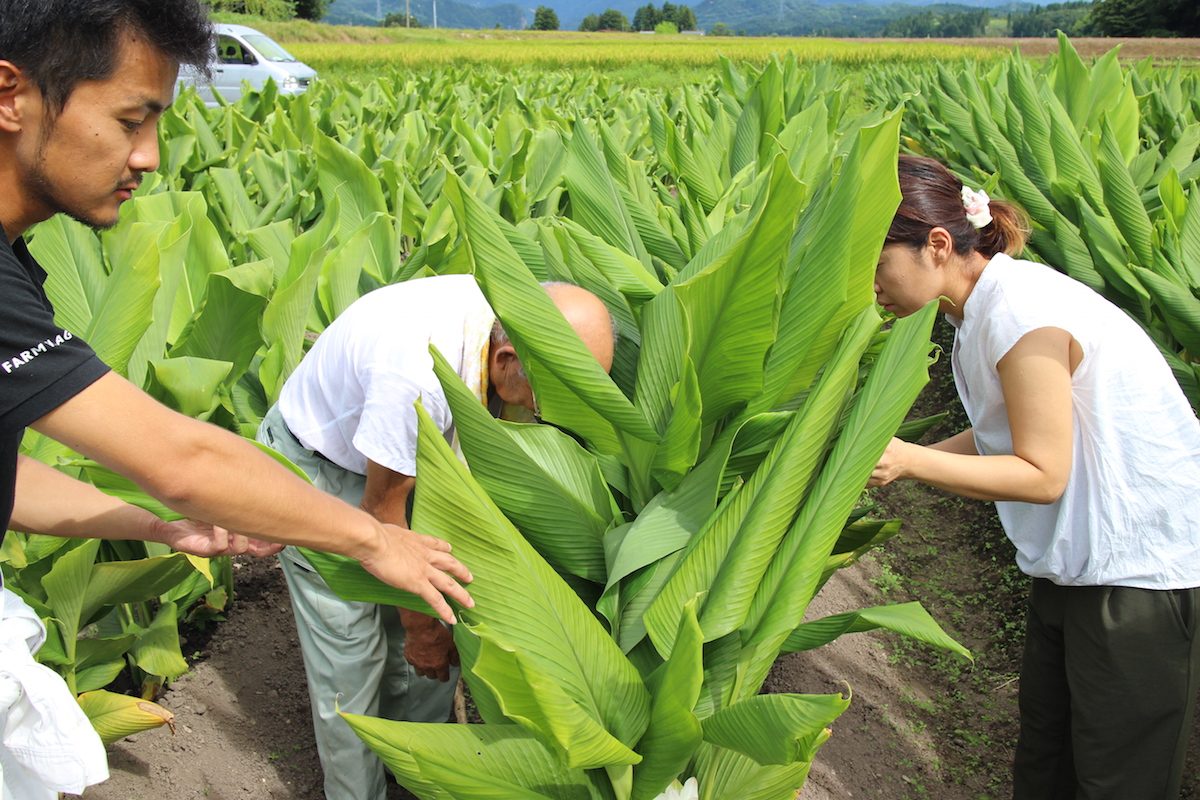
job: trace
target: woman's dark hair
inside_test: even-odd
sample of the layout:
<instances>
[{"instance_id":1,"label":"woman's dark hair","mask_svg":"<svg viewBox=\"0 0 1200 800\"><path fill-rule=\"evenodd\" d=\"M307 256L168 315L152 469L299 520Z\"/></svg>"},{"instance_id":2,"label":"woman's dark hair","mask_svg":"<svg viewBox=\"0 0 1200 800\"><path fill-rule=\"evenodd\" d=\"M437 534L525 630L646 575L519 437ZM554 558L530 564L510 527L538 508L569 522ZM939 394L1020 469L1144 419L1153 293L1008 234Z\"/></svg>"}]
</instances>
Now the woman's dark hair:
<instances>
[{"instance_id":1,"label":"woman's dark hair","mask_svg":"<svg viewBox=\"0 0 1200 800\"><path fill-rule=\"evenodd\" d=\"M1029 234L1029 225L1026 215L1019 207L1001 200L991 200L988 207L993 221L981 228L976 228L967 218L962 198L963 183L938 161L918 156L900 155L898 166L899 181L902 199L888 232L885 244L905 244L919 249L927 243L929 232L935 227L945 228L952 236L956 253L963 256L975 250L988 258L1001 252L1016 255L1022 251Z\"/></svg>"},{"instance_id":2,"label":"woman's dark hair","mask_svg":"<svg viewBox=\"0 0 1200 800\"><path fill-rule=\"evenodd\" d=\"M205 6L197 0L0 0L0 60L9 61L21 69L40 90L52 115L60 113L78 82L110 78L115 68L122 34L131 32L146 39L150 45L181 65L193 65L206 72L211 59L212 33Z\"/></svg>"}]
</instances>

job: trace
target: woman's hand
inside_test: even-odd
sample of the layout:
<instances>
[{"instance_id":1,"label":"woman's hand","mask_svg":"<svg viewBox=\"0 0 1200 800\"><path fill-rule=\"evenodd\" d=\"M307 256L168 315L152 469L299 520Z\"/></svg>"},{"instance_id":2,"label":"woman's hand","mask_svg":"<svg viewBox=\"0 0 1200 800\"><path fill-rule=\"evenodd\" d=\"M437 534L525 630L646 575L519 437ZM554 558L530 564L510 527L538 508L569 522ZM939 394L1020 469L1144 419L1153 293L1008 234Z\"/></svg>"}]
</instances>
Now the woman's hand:
<instances>
[{"instance_id":1,"label":"woman's hand","mask_svg":"<svg viewBox=\"0 0 1200 800\"><path fill-rule=\"evenodd\" d=\"M893 437L887 446L873 470L867 485L870 488L885 486L897 480L910 477L907 464L907 458L911 448L920 446L908 443L898 438Z\"/></svg>"}]
</instances>

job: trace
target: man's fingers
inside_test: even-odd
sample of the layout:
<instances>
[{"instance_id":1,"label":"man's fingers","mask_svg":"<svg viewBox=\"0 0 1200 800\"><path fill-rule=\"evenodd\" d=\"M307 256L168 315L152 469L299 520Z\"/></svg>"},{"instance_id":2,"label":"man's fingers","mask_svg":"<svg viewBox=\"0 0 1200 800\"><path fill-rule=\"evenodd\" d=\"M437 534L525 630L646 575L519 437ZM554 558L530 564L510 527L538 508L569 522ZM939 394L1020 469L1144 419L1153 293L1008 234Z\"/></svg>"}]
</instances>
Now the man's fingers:
<instances>
[{"instance_id":1,"label":"man's fingers","mask_svg":"<svg viewBox=\"0 0 1200 800\"><path fill-rule=\"evenodd\" d=\"M254 557L259 558L265 557L276 554L282 550L285 545L252 538L248 539L246 553Z\"/></svg>"},{"instance_id":2,"label":"man's fingers","mask_svg":"<svg viewBox=\"0 0 1200 800\"><path fill-rule=\"evenodd\" d=\"M467 590L451 576L436 570L430 577L430 581L437 590L464 607L473 609L475 602Z\"/></svg>"},{"instance_id":3,"label":"man's fingers","mask_svg":"<svg viewBox=\"0 0 1200 800\"><path fill-rule=\"evenodd\" d=\"M429 604L437 616L448 624L454 625L457 620L451 608L441 593L436 589L432 583L426 582L424 586L416 593Z\"/></svg>"},{"instance_id":4,"label":"man's fingers","mask_svg":"<svg viewBox=\"0 0 1200 800\"><path fill-rule=\"evenodd\" d=\"M413 532L412 533L423 546L429 549L444 552L450 552L452 548L450 544L444 540L435 537Z\"/></svg>"},{"instance_id":5,"label":"man's fingers","mask_svg":"<svg viewBox=\"0 0 1200 800\"><path fill-rule=\"evenodd\" d=\"M448 553L428 553L428 560L431 566L440 571L451 575L464 583L472 582L473 577L468 568Z\"/></svg>"}]
</instances>

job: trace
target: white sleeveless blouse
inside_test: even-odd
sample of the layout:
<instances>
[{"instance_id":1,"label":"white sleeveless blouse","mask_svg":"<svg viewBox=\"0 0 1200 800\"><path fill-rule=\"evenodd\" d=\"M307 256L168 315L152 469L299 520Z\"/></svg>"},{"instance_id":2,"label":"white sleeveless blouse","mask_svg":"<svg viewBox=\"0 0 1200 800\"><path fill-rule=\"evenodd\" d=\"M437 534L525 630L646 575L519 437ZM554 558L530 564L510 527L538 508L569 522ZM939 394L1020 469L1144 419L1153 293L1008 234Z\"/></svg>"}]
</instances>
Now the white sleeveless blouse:
<instances>
[{"instance_id":1,"label":"white sleeveless blouse","mask_svg":"<svg viewBox=\"0 0 1200 800\"><path fill-rule=\"evenodd\" d=\"M981 454L1012 454L1012 437L996 365L1025 334L1047 326L1068 331L1080 345L1084 356L1072 378L1074 441L1070 478L1063 496L1052 505L997 501L1001 523L1018 550L1017 563L1025 573L1064 585L1114 585L1156 589L1200 587L1200 424L1166 363L1151 340L1130 317L1088 287L1045 266L1000 255L992 258L966 302L955 338L952 361L958 392L972 424L977 448Z\"/></svg>"}]
</instances>

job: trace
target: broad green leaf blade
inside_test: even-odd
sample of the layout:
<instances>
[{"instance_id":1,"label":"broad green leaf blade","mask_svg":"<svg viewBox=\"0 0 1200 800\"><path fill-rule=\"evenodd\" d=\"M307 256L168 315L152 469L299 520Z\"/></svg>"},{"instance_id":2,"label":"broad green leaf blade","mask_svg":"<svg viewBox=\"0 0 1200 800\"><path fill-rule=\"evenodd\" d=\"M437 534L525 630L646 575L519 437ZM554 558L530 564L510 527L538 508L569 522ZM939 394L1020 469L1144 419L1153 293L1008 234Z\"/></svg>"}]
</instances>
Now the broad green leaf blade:
<instances>
[{"instance_id":1,"label":"broad green leaf blade","mask_svg":"<svg viewBox=\"0 0 1200 800\"><path fill-rule=\"evenodd\" d=\"M115 604L140 602L152 599L167 591L196 569L184 553L174 554L130 561L101 562L94 565L81 608L81 620L87 620L102 607Z\"/></svg>"},{"instance_id":2,"label":"broad green leaf blade","mask_svg":"<svg viewBox=\"0 0 1200 800\"><path fill-rule=\"evenodd\" d=\"M434 616L432 608L416 595L387 585L365 570L358 561L342 556L298 547L300 552L325 581L333 592L345 600L405 608Z\"/></svg>"},{"instance_id":3,"label":"broad green leaf blade","mask_svg":"<svg viewBox=\"0 0 1200 800\"><path fill-rule=\"evenodd\" d=\"M1186 288L1175 283L1148 269L1133 266L1133 271L1142 284L1148 289L1156 304L1160 308L1167 326L1174 337L1192 354L1200 354L1200 301Z\"/></svg>"},{"instance_id":4,"label":"broad green leaf blade","mask_svg":"<svg viewBox=\"0 0 1200 800\"><path fill-rule=\"evenodd\" d=\"M555 755L533 736L516 725L460 725L399 722L341 713L355 732L384 762L402 784L425 800L448 798L493 798L572 800L609 800L611 794L604 792L585 771L568 769Z\"/></svg>"},{"instance_id":5,"label":"broad green leaf blade","mask_svg":"<svg viewBox=\"0 0 1200 800\"><path fill-rule=\"evenodd\" d=\"M232 372L233 363L184 356L151 361L148 392L161 402L187 416L207 420L220 403L220 389Z\"/></svg>"},{"instance_id":6,"label":"broad green leaf blade","mask_svg":"<svg viewBox=\"0 0 1200 800\"><path fill-rule=\"evenodd\" d=\"M106 279L106 273L99 239L93 231L64 215L58 214L34 227L31 232L29 244L30 251L47 270L45 289L55 308L55 319L58 324L78 335L86 331L102 295Z\"/></svg>"},{"instance_id":7,"label":"broad green leaf blade","mask_svg":"<svg viewBox=\"0 0 1200 800\"><path fill-rule=\"evenodd\" d=\"M918 602L875 607L830 616L800 625L788 638L783 645L782 652L795 652L817 648L831 642L843 634L882 629L894 632L956 654L968 660L972 660L970 651L949 636Z\"/></svg>"},{"instance_id":8,"label":"broad green leaf blade","mask_svg":"<svg viewBox=\"0 0 1200 800\"><path fill-rule=\"evenodd\" d=\"M878 359L853 404L849 416L804 505L759 586L744 631L752 662L741 676L736 696L747 697L756 694L783 642L800 623L822 576L825 563L875 464L928 378L929 335L938 304L934 300L920 311L895 323Z\"/></svg>"},{"instance_id":9,"label":"broad green leaf blade","mask_svg":"<svg viewBox=\"0 0 1200 800\"><path fill-rule=\"evenodd\" d=\"M817 750L828 737L827 727L850 706L850 697L838 695L767 694L749 698L717 712L703 721L704 738L706 742L742 753L762 765L787 765L799 762L811 762Z\"/></svg>"},{"instance_id":10,"label":"broad green leaf blade","mask_svg":"<svg viewBox=\"0 0 1200 800\"><path fill-rule=\"evenodd\" d=\"M705 743L699 748L695 762L695 776L698 782L701 800L726 800L735 797L739 800L782 800L795 797L798 791L804 784L811 766L810 762L801 762L783 766L774 765L762 766L749 757L737 752Z\"/></svg>"},{"instance_id":11,"label":"broad green leaf blade","mask_svg":"<svg viewBox=\"0 0 1200 800\"><path fill-rule=\"evenodd\" d=\"M510 524L456 458L428 414L418 405L419 426L418 471L414 528L451 542L456 556L471 569L475 579L469 588L476 602L475 608L459 610L463 620L481 629L501 649L521 655L524 670L537 673L540 680L553 682L569 704L541 710L544 715L587 715L613 739L631 748L646 730L649 714L649 697L639 675L581 600ZM586 754L591 742L557 742L569 754Z\"/></svg>"},{"instance_id":12,"label":"broad green leaf blade","mask_svg":"<svg viewBox=\"0 0 1200 800\"><path fill-rule=\"evenodd\" d=\"M736 242L703 270L674 287L690 331L690 353L699 381L705 423L714 421L762 391L764 358L776 335L778 297L782 286L782 266L788 251L802 189L782 157L775 161L770 175Z\"/></svg>"},{"instance_id":13,"label":"broad green leaf blade","mask_svg":"<svg viewBox=\"0 0 1200 800\"><path fill-rule=\"evenodd\" d=\"M811 201L797 230L795 248L789 263L796 271L781 306L778 337L766 360L763 394L751 404L751 411L765 411L779 407L806 389L835 348L847 322L873 300L874 271L886 231L900 199L896 170L900 115L896 112L877 126L861 129L839 174L829 189Z\"/></svg>"},{"instance_id":14,"label":"broad green leaf blade","mask_svg":"<svg viewBox=\"0 0 1200 800\"><path fill-rule=\"evenodd\" d=\"M603 582L606 576L602 538L617 513L594 458L570 437L548 426L507 424L494 419L437 350L431 346L434 368L450 406L460 443L474 477L506 515L547 560L557 568L596 582Z\"/></svg>"},{"instance_id":15,"label":"broad green leaf blade","mask_svg":"<svg viewBox=\"0 0 1200 800\"><path fill-rule=\"evenodd\" d=\"M702 727L692 710L698 699L703 679L703 644L694 599L686 605L671 658L650 679L652 695L650 725L636 748L644 759L633 769L633 788L631 800L653 800L684 770L702 739Z\"/></svg>"},{"instance_id":16,"label":"broad green leaf blade","mask_svg":"<svg viewBox=\"0 0 1200 800\"><path fill-rule=\"evenodd\" d=\"M268 261L258 261L209 275L203 304L198 314L181 332L171 352L172 356L191 356L229 362L233 365L229 379L234 382L247 370L251 362L264 343L260 325L271 292L272 272Z\"/></svg>"},{"instance_id":17,"label":"broad green leaf blade","mask_svg":"<svg viewBox=\"0 0 1200 800\"><path fill-rule=\"evenodd\" d=\"M651 263L650 257L630 216L620 192L587 125L581 121L575 123L568 149L567 162L563 177L571 197L573 219L584 227L618 249L635 257L648 268Z\"/></svg>"},{"instance_id":18,"label":"broad green leaf blade","mask_svg":"<svg viewBox=\"0 0 1200 800\"><path fill-rule=\"evenodd\" d=\"M465 234L464 242L481 289L522 357L535 391L541 399L539 371L546 370L572 392L578 401L606 420L617 430L647 441L653 441L657 438L645 419L613 383L500 232L485 207L455 178L447 182L446 191ZM571 428L570 409L551 409L542 398L543 412L547 417Z\"/></svg>"},{"instance_id":19,"label":"broad green leaf blade","mask_svg":"<svg viewBox=\"0 0 1200 800\"><path fill-rule=\"evenodd\" d=\"M312 147L317 159L318 184L328 206L332 205L335 198L340 211L335 235L340 242L348 242L356 230L362 227L372 213L386 213L388 209L378 177L363 163L362 159L337 141L319 132L314 132Z\"/></svg>"},{"instance_id":20,"label":"broad green leaf blade","mask_svg":"<svg viewBox=\"0 0 1200 800\"><path fill-rule=\"evenodd\" d=\"M138 638L132 649L133 662L141 669L149 674L171 680L187 672L188 665L181 651L176 604L172 603L164 603L147 629Z\"/></svg>"},{"instance_id":21,"label":"broad green leaf blade","mask_svg":"<svg viewBox=\"0 0 1200 800\"><path fill-rule=\"evenodd\" d=\"M60 631L68 664L74 662L78 632L81 626L89 620L90 614L84 617L85 599L89 593L89 584L93 574L94 563L100 543L98 539L88 539L60 556L42 580L42 584L46 592L46 602Z\"/></svg>"},{"instance_id":22,"label":"broad green leaf blade","mask_svg":"<svg viewBox=\"0 0 1200 800\"><path fill-rule=\"evenodd\" d=\"M855 326L848 331L816 390L779 439L766 459L732 502L726 503L691 544L681 564L645 615L645 625L658 651L668 657L684 601L706 591L700 622L707 642L738 629L745 620L761 578L767 570L810 485L842 414L843 406L857 378L859 360L880 322L873 307L861 312Z\"/></svg>"},{"instance_id":23,"label":"broad green leaf blade","mask_svg":"<svg viewBox=\"0 0 1200 800\"><path fill-rule=\"evenodd\" d=\"M103 291L96 301L93 314L86 329L80 332L102 360L118 372L124 373L131 355L150 323L153 302L160 285L159 270L159 255L162 235L170 226L165 223L134 223L127 228L118 248L112 232L105 241L115 242L109 249L113 269L105 281Z\"/></svg>"}]
</instances>

